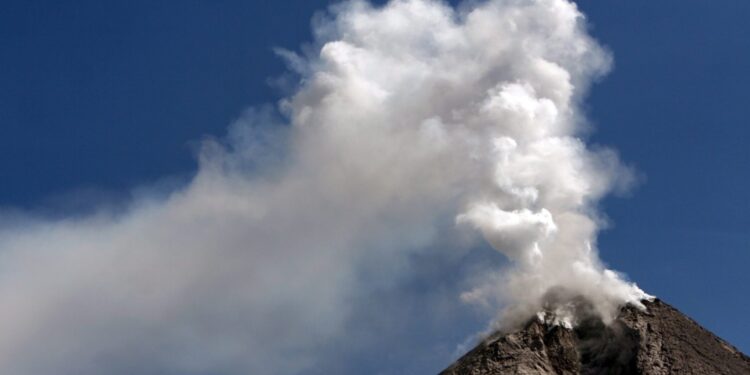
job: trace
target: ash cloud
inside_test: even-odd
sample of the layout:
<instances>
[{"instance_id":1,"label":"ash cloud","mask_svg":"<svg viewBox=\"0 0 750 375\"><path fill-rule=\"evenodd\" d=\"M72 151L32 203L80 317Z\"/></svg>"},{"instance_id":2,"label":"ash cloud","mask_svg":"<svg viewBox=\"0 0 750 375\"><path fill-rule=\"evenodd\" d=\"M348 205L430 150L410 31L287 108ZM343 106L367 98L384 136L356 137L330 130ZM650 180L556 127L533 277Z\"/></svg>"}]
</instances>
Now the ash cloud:
<instances>
[{"instance_id":1,"label":"ash cloud","mask_svg":"<svg viewBox=\"0 0 750 375\"><path fill-rule=\"evenodd\" d=\"M587 34L585 20L574 4L565 0L502 0L474 3L455 9L441 2L426 0L396 0L380 8L361 1L342 2L314 21L314 43L302 54L280 51L301 80L296 92L279 103L280 119L267 109L249 111L231 127L226 141L205 141L197 175L185 186L161 197L135 199L124 212L106 212L59 220L25 219L23 225L4 225L0 238L0 372L14 374L91 374L148 373L297 374L333 369L346 374L346 367L333 367L329 343L346 343L350 323L374 329L379 317L364 318L383 290L406 300L416 298L430 302L424 309L454 317L456 295L463 291L463 300L490 307L505 322L539 311L550 288L568 288L589 299L603 317L624 303L636 303L647 295L599 262L595 236L601 224L595 203L631 175L611 150L591 150L583 139L587 126L579 108L590 84L609 70L610 56ZM459 258L485 240L509 259L512 265L499 274L481 266L458 272L454 268ZM402 288L415 273L421 274L440 290ZM417 320L403 311L391 319Z\"/></svg>"}]
</instances>

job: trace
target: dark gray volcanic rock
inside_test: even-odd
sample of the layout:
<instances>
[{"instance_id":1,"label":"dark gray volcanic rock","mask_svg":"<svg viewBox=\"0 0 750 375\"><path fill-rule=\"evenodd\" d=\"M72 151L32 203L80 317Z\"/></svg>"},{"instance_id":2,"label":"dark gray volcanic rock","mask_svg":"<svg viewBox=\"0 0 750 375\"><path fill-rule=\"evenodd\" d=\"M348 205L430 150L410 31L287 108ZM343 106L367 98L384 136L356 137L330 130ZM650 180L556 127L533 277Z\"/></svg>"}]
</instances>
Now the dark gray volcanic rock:
<instances>
[{"instance_id":1,"label":"dark gray volcanic rock","mask_svg":"<svg viewBox=\"0 0 750 375\"><path fill-rule=\"evenodd\" d=\"M720 374L735 375L750 374L750 358L669 305L657 299L651 302L643 301L648 310L642 311L632 306L622 308L618 317L611 325L605 325L599 318L589 317L584 319L573 329L546 323L534 318L520 330L510 333L493 335L441 373L441 375L550 374L633 374L656 375L679 374Z\"/></svg>"}]
</instances>

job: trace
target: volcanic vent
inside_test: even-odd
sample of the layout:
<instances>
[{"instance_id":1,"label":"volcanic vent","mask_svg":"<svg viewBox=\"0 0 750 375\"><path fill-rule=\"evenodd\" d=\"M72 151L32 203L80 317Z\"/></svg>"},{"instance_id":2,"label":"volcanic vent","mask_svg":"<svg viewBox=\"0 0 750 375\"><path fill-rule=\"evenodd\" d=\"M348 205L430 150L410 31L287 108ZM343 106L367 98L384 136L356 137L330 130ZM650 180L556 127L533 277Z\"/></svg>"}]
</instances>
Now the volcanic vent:
<instances>
[{"instance_id":1,"label":"volcanic vent","mask_svg":"<svg viewBox=\"0 0 750 375\"><path fill-rule=\"evenodd\" d=\"M579 301L578 312L584 312L575 326L563 325L549 313L540 314L520 329L510 332L496 333L488 338L445 370L439 375L538 374L641 374L656 375L679 374L725 374L729 375L750 374L750 358L728 343L703 328L694 321L661 300L643 301L645 311L629 304L622 308L614 321L607 325L594 314L586 314L587 303Z\"/></svg>"}]
</instances>

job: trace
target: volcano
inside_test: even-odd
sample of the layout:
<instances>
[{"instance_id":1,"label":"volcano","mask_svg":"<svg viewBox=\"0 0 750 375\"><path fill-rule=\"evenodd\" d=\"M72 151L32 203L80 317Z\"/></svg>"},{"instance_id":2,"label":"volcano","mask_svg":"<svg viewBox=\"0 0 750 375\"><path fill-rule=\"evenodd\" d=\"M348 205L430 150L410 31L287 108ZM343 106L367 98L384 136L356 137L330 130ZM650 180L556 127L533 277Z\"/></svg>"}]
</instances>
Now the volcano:
<instances>
[{"instance_id":1,"label":"volcano","mask_svg":"<svg viewBox=\"0 0 750 375\"><path fill-rule=\"evenodd\" d=\"M623 306L614 320L607 324L594 314L586 314L574 325L561 324L547 313L540 314L515 331L498 332L489 337L439 375L554 374L622 374L666 375L671 374L725 374L730 375L750 374L750 358L728 343L705 329L681 312L659 299L643 301L644 309L629 305Z\"/></svg>"}]
</instances>

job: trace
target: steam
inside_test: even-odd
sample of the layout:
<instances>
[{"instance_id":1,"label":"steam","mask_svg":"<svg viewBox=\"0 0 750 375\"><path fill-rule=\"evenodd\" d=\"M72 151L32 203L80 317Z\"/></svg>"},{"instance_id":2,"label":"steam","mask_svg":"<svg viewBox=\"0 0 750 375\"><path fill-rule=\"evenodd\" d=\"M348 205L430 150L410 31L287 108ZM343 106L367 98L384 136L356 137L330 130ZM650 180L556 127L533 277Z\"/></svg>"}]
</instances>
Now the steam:
<instances>
[{"instance_id":1,"label":"steam","mask_svg":"<svg viewBox=\"0 0 750 375\"><path fill-rule=\"evenodd\" d=\"M602 224L595 205L606 193L626 187L632 176L611 150L588 148L582 139L587 127L579 106L590 84L608 70L611 57L587 35L583 15L568 0L495 0L455 9L441 2L426 0L396 0L378 9L358 0L337 5L314 23L315 42L302 54L278 51L301 78L298 90L275 109L251 109L232 125L225 141L205 141L197 174L186 186L166 194L147 194L134 200L125 212L106 212L58 220L9 216L0 235L0 373L17 374L222 373L291 374L323 368L325 344L346 339L346 326L365 305L359 297L380 290L394 290L420 266L414 257L450 258L482 243L464 239L478 233L513 264L505 271L463 275L463 279L479 280L461 298L502 311L501 322L532 316L543 307L550 290L565 290L589 299L602 316L609 317L624 303L638 304L647 295L599 262L595 237ZM456 291L466 284L462 281L451 284Z\"/></svg>"}]
</instances>

